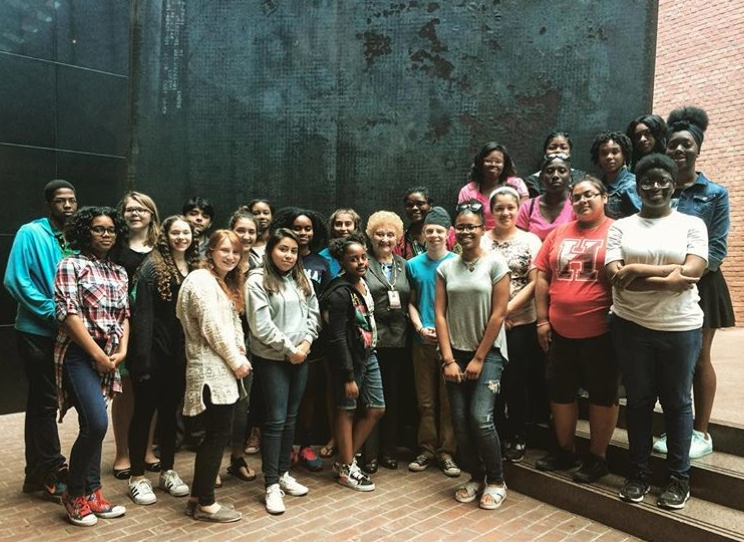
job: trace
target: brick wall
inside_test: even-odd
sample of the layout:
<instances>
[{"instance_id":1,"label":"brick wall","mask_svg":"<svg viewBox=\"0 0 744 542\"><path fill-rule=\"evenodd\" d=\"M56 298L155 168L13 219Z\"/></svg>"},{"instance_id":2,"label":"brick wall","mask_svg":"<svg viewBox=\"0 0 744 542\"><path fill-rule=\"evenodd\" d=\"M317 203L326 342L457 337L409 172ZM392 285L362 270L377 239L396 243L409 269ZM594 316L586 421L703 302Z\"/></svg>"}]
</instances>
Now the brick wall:
<instances>
[{"instance_id":1,"label":"brick wall","mask_svg":"<svg viewBox=\"0 0 744 542\"><path fill-rule=\"evenodd\" d=\"M732 228L728 238L728 256L722 266L732 295L738 325L744 325L744 5L741 0L659 0L658 27L653 112L665 118L671 109L681 105L694 105L704 108L709 115L710 123L697 164L699 171L704 171L709 178L727 187L730 193Z\"/></svg>"}]
</instances>

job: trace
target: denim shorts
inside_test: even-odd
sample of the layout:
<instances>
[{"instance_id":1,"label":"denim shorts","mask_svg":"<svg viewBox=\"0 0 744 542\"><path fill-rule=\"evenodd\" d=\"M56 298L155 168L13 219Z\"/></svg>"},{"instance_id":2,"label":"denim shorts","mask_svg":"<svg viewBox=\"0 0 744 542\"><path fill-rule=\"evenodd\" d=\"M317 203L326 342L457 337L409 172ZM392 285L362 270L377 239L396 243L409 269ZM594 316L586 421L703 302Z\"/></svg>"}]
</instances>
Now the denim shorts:
<instances>
[{"instance_id":1,"label":"denim shorts","mask_svg":"<svg viewBox=\"0 0 744 542\"><path fill-rule=\"evenodd\" d=\"M364 365L355 365L354 370L354 376L359 392L357 399L346 398L345 393L345 386L346 382L337 370L336 375L336 408L340 410L347 410L352 411L357 409L359 402L366 408L376 408L381 409L385 408L385 404L382 381L379 365L376 354L372 351Z\"/></svg>"}]
</instances>

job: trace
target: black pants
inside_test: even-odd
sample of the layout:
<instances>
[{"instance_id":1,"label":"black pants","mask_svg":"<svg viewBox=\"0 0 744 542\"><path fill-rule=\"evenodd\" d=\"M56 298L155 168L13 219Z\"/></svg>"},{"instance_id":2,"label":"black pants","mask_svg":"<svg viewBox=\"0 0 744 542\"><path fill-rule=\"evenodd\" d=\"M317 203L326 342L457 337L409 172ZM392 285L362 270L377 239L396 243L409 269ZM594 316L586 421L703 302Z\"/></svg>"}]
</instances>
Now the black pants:
<instances>
[{"instance_id":1,"label":"black pants","mask_svg":"<svg viewBox=\"0 0 744 542\"><path fill-rule=\"evenodd\" d=\"M544 357L537 343L535 323L517 326L506 332L509 357L502 376L502 393L496 398L495 415L498 429L505 438L526 437L526 427L529 422L539 422L547 419L549 408L544 373Z\"/></svg>"},{"instance_id":2,"label":"black pants","mask_svg":"<svg viewBox=\"0 0 744 542\"><path fill-rule=\"evenodd\" d=\"M134 409L129 431L129 452L131 464L131 472L133 476L143 476L145 471L145 458L150 427L154 412L158 411L157 438L160 454L161 471L173 469L175 452L177 419L179 404L185 390L184 370L181 366L165 373L159 371L152 374L149 379L143 380L131 376L134 396Z\"/></svg>"},{"instance_id":3,"label":"black pants","mask_svg":"<svg viewBox=\"0 0 744 542\"><path fill-rule=\"evenodd\" d=\"M385 402L385 414L375 428L366 442L363 449L365 462L378 458L379 452L394 457L397 445L397 435L399 418L400 392L400 380L401 368L406 363L410 364L410 351L406 348L377 348L377 355L382 379Z\"/></svg>"},{"instance_id":4,"label":"black pants","mask_svg":"<svg viewBox=\"0 0 744 542\"><path fill-rule=\"evenodd\" d=\"M56 420L58 407L56 378L53 354L54 350L54 338L27 333L16 330L18 352L23 363L28 383L28 392L24 433L25 439L26 483L41 484L47 474L55 472L66 462L61 453L58 429Z\"/></svg>"},{"instance_id":5,"label":"black pants","mask_svg":"<svg viewBox=\"0 0 744 542\"><path fill-rule=\"evenodd\" d=\"M209 388L204 386L203 396L206 409L201 415L204 423L205 431L205 438L197 450L191 496L196 497L201 506L208 506L214 504L215 500L214 491L214 484L219 471L224 451L230 442L231 438L234 404L216 405L211 402L211 394Z\"/></svg>"}]
</instances>

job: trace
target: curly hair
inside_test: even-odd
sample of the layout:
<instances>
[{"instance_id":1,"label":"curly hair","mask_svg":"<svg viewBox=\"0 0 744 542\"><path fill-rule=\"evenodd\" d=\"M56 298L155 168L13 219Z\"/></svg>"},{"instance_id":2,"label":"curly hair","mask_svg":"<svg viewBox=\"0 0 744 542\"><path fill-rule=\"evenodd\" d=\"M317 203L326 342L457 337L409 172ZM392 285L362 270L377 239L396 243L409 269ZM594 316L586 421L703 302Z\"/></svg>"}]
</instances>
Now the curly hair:
<instances>
[{"instance_id":1,"label":"curly hair","mask_svg":"<svg viewBox=\"0 0 744 542\"><path fill-rule=\"evenodd\" d=\"M474 157L470 173L470 178L479 188L484 176L483 167L483 162L486 157L494 151L498 151L502 153L504 157L504 166L498 180L501 184L505 183L508 177L516 175L516 168L513 161L504 145L494 142L487 142Z\"/></svg>"},{"instance_id":2,"label":"curly hair","mask_svg":"<svg viewBox=\"0 0 744 542\"><path fill-rule=\"evenodd\" d=\"M400 240L404 232L403 222L397 214L393 212L381 210L374 213L368 218L366 228L366 235L371 238L375 231L382 226L392 226L396 236L396 240Z\"/></svg>"},{"instance_id":3,"label":"curly hair","mask_svg":"<svg viewBox=\"0 0 744 542\"><path fill-rule=\"evenodd\" d=\"M159 234L160 222L160 216L156 205L153 199L149 196L143 193L135 191L128 191L117 205L118 212L124 217L127 204L129 200L133 200L141 205L149 211L151 215L151 220L148 226L148 234L144 245L154 247Z\"/></svg>"},{"instance_id":4,"label":"curly hair","mask_svg":"<svg viewBox=\"0 0 744 542\"><path fill-rule=\"evenodd\" d=\"M632 155L633 146L631 141L626 134L616 131L605 131L596 136L592 144L590 151L591 159L594 164L599 165L599 153L601 146L611 141L615 142L620 148L623 154L626 165Z\"/></svg>"},{"instance_id":5,"label":"curly hair","mask_svg":"<svg viewBox=\"0 0 744 542\"><path fill-rule=\"evenodd\" d=\"M336 238L330 241L329 246L329 250L332 256L341 262L349 246L353 244L361 244L367 251L367 243L365 237L359 233L353 233L348 236L343 238Z\"/></svg>"},{"instance_id":6,"label":"curly hair","mask_svg":"<svg viewBox=\"0 0 744 542\"><path fill-rule=\"evenodd\" d=\"M168 237L174 223L181 221L187 224L192 234L192 242L186 251L185 257L189 270L197 267L199 260L198 246L193 241L194 236L193 228L183 215L173 215L168 217L163 221L161 229L151 254L155 269L157 291L163 301L170 301L172 297L172 284L180 284L183 278L175 263Z\"/></svg>"},{"instance_id":7,"label":"curly hair","mask_svg":"<svg viewBox=\"0 0 744 542\"><path fill-rule=\"evenodd\" d=\"M677 178L678 168L676 164L671 158L664 154L658 153L653 153L647 155L640 160L636 166L636 181L640 182L641 178L651 169L662 169L666 171L671 175L673 179Z\"/></svg>"},{"instance_id":8,"label":"curly hair","mask_svg":"<svg viewBox=\"0 0 744 542\"><path fill-rule=\"evenodd\" d=\"M126 223L118 212L114 208L106 206L86 206L77 211L72 217L66 221L64 234L66 239L73 250L86 251L90 250L92 237L91 228L94 219L99 216L108 216L113 221L116 232L116 239L114 243L114 247L123 242L128 232L128 228Z\"/></svg>"},{"instance_id":9,"label":"curly hair","mask_svg":"<svg viewBox=\"0 0 744 542\"><path fill-rule=\"evenodd\" d=\"M270 226L270 233L282 228L293 231L293 226L296 219L301 216L306 216L311 221L313 230L313 236L311 241L309 247L312 252L317 252L320 248L325 246L328 236L328 227L323 217L318 213L311 210L294 207L286 207L279 210L276 214Z\"/></svg>"},{"instance_id":10,"label":"curly hair","mask_svg":"<svg viewBox=\"0 0 744 542\"><path fill-rule=\"evenodd\" d=\"M709 123L709 119L707 114L703 109L693 106L684 106L673 110L669 115L667 119L668 128L667 139L671 139L672 134L681 131L689 131L700 148L704 139L704 135Z\"/></svg>"},{"instance_id":11,"label":"curly hair","mask_svg":"<svg viewBox=\"0 0 744 542\"><path fill-rule=\"evenodd\" d=\"M245 281L245 275L241 270L240 261L226 276L223 281L214 271L214 262L213 255L216 248L226 239L230 241L234 249L242 255L242 244L240 238L235 232L225 229L219 229L212 233L207 243L205 257L200 266L211 271L213 275L226 295L234 304L239 313L243 313L245 308L245 302L243 294L243 288Z\"/></svg>"},{"instance_id":12,"label":"curly hair","mask_svg":"<svg viewBox=\"0 0 744 542\"><path fill-rule=\"evenodd\" d=\"M277 268L272 257L272 253L277 244L283 239L288 238L292 239L299 247L299 243L296 235L290 229L284 228L273 230L267 242L264 263L264 271L263 284L266 291L274 294L279 292L281 288L283 274ZM313 292L310 282L304 272L302 261L298 254L297 262L289 272L296 283L303 292L306 298L309 298Z\"/></svg>"}]
</instances>

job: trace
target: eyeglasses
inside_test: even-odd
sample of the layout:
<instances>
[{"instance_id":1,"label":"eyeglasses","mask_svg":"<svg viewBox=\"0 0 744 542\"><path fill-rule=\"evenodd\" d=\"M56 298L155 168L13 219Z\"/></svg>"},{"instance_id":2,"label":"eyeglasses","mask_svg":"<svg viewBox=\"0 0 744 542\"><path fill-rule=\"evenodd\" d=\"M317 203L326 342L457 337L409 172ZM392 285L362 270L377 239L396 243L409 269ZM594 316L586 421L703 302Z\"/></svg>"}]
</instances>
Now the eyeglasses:
<instances>
[{"instance_id":1,"label":"eyeglasses","mask_svg":"<svg viewBox=\"0 0 744 542\"><path fill-rule=\"evenodd\" d=\"M599 193L585 193L583 194L576 194L572 195L572 199L571 197L573 203L578 203L585 199L588 201L600 195Z\"/></svg>"},{"instance_id":2,"label":"eyeglasses","mask_svg":"<svg viewBox=\"0 0 744 542\"><path fill-rule=\"evenodd\" d=\"M150 210L142 207L128 207L124 209L124 213L127 214L136 214L140 215L151 212Z\"/></svg>"},{"instance_id":3,"label":"eyeglasses","mask_svg":"<svg viewBox=\"0 0 744 542\"><path fill-rule=\"evenodd\" d=\"M410 201L410 200L405 202L405 207L410 209L415 208L420 208L424 207L429 204L427 201Z\"/></svg>"},{"instance_id":4,"label":"eyeglasses","mask_svg":"<svg viewBox=\"0 0 744 542\"><path fill-rule=\"evenodd\" d=\"M641 189L646 190L651 190L655 187L662 189L666 189L671 186L673 181L669 179L665 179L661 180L658 179L654 180L644 180L639 183Z\"/></svg>"},{"instance_id":5,"label":"eyeglasses","mask_svg":"<svg viewBox=\"0 0 744 542\"><path fill-rule=\"evenodd\" d=\"M477 213L483 211L483 204L479 202L466 202L464 203L458 204L456 208L456 212L459 213L465 211L469 211Z\"/></svg>"},{"instance_id":6,"label":"eyeglasses","mask_svg":"<svg viewBox=\"0 0 744 542\"><path fill-rule=\"evenodd\" d=\"M53 200L52 199L52 203L56 205L63 205L68 204L73 205L77 204L77 202L76 198L57 198Z\"/></svg>"},{"instance_id":7,"label":"eyeglasses","mask_svg":"<svg viewBox=\"0 0 744 542\"><path fill-rule=\"evenodd\" d=\"M484 160L483 163L485 165L503 165L503 161L489 160Z\"/></svg>"},{"instance_id":8,"label":"eyeglasses","mask_svg":"<svg viewBox=\"0 0 744 542\"><path fill-rule=\"evenodd\" d=\"M484 226L481 224L477 225L467 224L462 224L464 225L457 225L453 228L459 233L471 233L480 228Z\"/></svg>"},{"instance_id":9,"label":"eyeglasses","mask_svg":"<svg viewBox=\"0 0 744 542\"><path fill-rule=\"evenodd\" d=\"M102 226L94 226L89 229L93 234L103 236L101 235L107 234L112 237L117 235L117 232L115 228L105 228Z\"/></svg>"}]
</instances>

